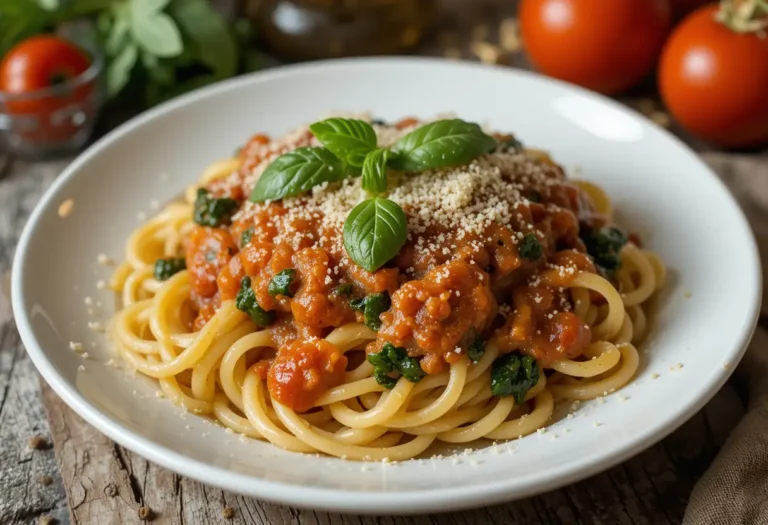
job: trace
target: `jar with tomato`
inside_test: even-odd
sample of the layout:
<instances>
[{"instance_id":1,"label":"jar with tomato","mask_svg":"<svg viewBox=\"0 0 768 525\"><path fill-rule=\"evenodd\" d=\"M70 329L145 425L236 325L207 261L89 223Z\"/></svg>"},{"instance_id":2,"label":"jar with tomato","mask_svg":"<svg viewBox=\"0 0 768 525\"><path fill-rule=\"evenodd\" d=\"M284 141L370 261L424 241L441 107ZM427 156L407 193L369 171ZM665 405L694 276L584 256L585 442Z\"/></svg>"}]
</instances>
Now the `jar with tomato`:
<instances>
[{"instance_id":1,"label":"jar with tomato","mask_svg":"<svg viewBox=\"0 0 768 525\"><path fill-rule=\"evenodd\" d=\"M404 51L414 46L427 29L435 14L437 0L249 0L246 4L246 16L254 21L259 33L273 51L282 58L305 59L360 55L390 54Z\"/></svg>"},{"instance_id":2,"label":"jar with tomato","mask_svg":"<svg viewBox=\"0 0 768 525\"><path fill-rule=\"evenodd\" d=\"M39 35L24 40L8 51L0 63L0 136L4 147L24 156L40 156L71 151L81 147L90 137L98 109L100 96L98 79L102 68L102 60L96 55L91 55L73 43L53 35Z\"/></svg>"}]
</instances>

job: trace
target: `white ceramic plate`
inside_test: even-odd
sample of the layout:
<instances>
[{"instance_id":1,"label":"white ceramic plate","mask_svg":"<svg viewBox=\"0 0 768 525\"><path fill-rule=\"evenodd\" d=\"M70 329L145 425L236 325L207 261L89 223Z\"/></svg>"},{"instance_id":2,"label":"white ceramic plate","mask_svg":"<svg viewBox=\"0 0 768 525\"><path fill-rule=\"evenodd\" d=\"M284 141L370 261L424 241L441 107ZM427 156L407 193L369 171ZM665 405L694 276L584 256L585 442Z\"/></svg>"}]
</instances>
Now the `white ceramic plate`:
<instances>
[{"instance_id":1,"label":"white ceramic plate","mask_svg":"<svg viewBox=\"0 0 768 525\"><path fill-rule=\"evenodd\" d=\"M755 325L761 289L758 254L749 228L737 205L715 175L677 139L621 105L574 87L519 71L428 59L376 59L335 61L289 67L228 81L174 100L136 118L99 141L66 169L34 212L20 240L13 275L13 306L20 333L34 363L56 392L83 418L114 440L164 467L226 489L292 505L342 511L396 513L448 510L495 503L550 490L601 471L641 451L682 424L719 389L739 361ZM114 355L102 335L88 329L89 321L105 322L113 310L113 295L96 287L111 271L96 262L99 252L120 260L125 239L157 204L177 196L211 162L228 155L255 131L279 134L332 111L369 111L388 120L407 115L430 116L452 110L465 119L486 122L496 129L513 131L528 145L548 149L567 167L580 166L582 177L598 182L612 196L622 221L641 233L672 269L656 327L635 380L621 392L583 405L575 416L519 441L449 457L394 464L366 464L285 452L263 442L242 440L201 418L183 414L167 400L156 398L153 383L106 364ZM69 341L83 342L91 358L85 361L69 349ZM62 219L56 211L67 198L75 201L71 214ZM84 298L91 297L98 315L89 315Z\"/></svg>"}]
</instances>

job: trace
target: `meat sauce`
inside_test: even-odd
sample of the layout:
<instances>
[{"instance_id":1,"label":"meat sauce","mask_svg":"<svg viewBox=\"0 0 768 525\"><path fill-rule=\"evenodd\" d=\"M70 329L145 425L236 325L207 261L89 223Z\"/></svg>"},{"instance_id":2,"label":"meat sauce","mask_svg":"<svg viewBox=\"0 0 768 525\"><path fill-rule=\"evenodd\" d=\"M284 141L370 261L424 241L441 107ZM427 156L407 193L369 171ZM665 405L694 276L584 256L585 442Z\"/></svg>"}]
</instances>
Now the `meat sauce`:
<instances>
[{"instance_id":1,"label":"meat sauce","mask_svg":"<svg viewBox=\"0 0 768 525\"><path fill-rule=\"evenodd\" d=\"M460 358L477 335L494 339L502 352L519 351L533 356L544 366L559 359L578 357L590 342L590 330L570 309L564 288L579 271L596 272L579 237L579 220L592 213L587 197L565 181L561 169L553 164L548 168L558 181L541 188L530 188L530 200L523 200L510 224L493 224L480 234L460 235L436 227L419 234L450 249L422 250L413 235L393 260L375 272L369 272L351 262L336 249L319 247L311 239L341 233L328 231L319 215L291 225L293 230L304 233L298 242L273 242L279 232L275 218L286 214L281 202L273 202L259 212L234 221L230 226L219 228L196 226L187 240L186 253L193 300L199 310L193 328L200 330L224 301L236 298L243 276L249 276L259 306L277 313L271 328L279 349L268 370L260 365L274 400L301 412L309 409L324 391L343 382L347 358L324 338L334 328L353 321L363 322L363 315L350 307L350 295L338 292L340 285L351 285L351 298L378 292L389 292L392 307L380 316L381 324L377 339L368 345L368 352L376 352L387 342L406 349L410 356L420 358L421 369L430 374L438 373ZM530 231L533 226L545 256L533 261L519 255L519 231ZM270 280L284 269L294 269L293 296L269 295ZM243 200L248 194L237 184L216 182L207 187L213 194ZM248 153L248 145L241 154L244 169L251 169L261 161ZM268 138L258 134L250 144L268 144ZM405 208L406 214L419 212Z\"/></svg>"}]
</instances>

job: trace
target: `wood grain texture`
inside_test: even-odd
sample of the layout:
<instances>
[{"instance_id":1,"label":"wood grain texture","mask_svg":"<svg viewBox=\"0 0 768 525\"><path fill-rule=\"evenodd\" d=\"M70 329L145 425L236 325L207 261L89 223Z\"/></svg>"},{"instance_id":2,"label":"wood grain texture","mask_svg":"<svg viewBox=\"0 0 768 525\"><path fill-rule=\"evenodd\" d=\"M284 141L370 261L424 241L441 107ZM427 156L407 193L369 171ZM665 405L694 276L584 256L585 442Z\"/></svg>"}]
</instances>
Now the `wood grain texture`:
<instances>
[{"instance_id":1,"label":"wood grain texture","mask_svg":"<svg viewBox=\"0 0 768 525\"><path fill-rule=\"evenodd\" d=\"M9 282L11 263L21 229L36 202L66 163L62 161L31 165L17 162L0 181L0 272L3 292L0 296L0 524L13 523L33 523L41 513L63 518L68 516L62 481L57 472L53 449L33 450L27 444L33 435L42 435L49 441L49 428L41 400L39 378L20 341L12 315L9 297ZM47 485L40 481L45 476L51 476L51 483Z\"/></svg>"}]
</instances>

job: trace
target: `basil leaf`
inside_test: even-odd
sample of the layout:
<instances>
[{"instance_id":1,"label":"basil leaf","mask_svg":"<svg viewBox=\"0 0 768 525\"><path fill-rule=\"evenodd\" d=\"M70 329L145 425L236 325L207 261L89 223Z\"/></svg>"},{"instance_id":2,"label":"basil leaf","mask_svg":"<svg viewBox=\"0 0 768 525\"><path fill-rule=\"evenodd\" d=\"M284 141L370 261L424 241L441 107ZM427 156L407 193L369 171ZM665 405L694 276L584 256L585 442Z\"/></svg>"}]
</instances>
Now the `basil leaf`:
<instances>
[{"instance_id":1,"label":"basil leaf","mask_svg":"<svg viewBox=\"0 0 768 525\"><path fill-rule=\"evenodd\" d=\"M183 46L181 34L175 22L169 15L162 12L169 0L154 0L146 1L134 0L129 3L131 30L132 35L141 48L150 53L163 58L175 57L183 51Z\"/></svg>"},{"instance_id":2,"label":"basil leaf","mask_svg":"<svg viewBox=\"0 0 768 525\"><path fill-rule=\"evenodd\" d=\"M265 169L251 195L250 200L256 202L261 202L267 200L274 200L297 195L308 190L324 182L331 182L343 179L346 175L345 164L326 149L315 147L303 147L289 152L277 158Z\"/></svg>"},{"instance_id":3,"label":"basil leaf","mask_svg":"<svg viewBox=\"0 0 768 525\"><path fill-rule=\"evenodd\" d=\"M234 36L230 31L226 20L209 0L185 0L173 2L169 8L169 13L177 22L184 36L188 37L201 63L208 67L220 78L227 78L237 73L238 50Z\"/></svg>"},{"instance_id":4,"label":"basil leaf","mask_svg":"<svg viewBox=\"0 0 768 525\"><path fill-rule=\"evenodd\" d=\"M363 165L364 160L367 154L376 148L377 138L374 130L368 123L355 119L331 118L312 124L309 129L321 143L338 158L353 166L359 167Z\"/></svg>"},{"instance_id":5,"label":"basil leaf","mask_svg":"<svg viewBox=\"0 0 768 525\"><path fill-rule=\"evenodd\" d=\"M450 166L467 164L477 157L493 149L498 144L494 138L484 133L478 125L457 119L452 119L433 122L420 127L400 139L392 148L395 155L389 163L393 168L408 172L414 172Z\"/></svg>"},{"instance_id":6,"label":"basil leaf","mask_svg":"<svg viewBox=\"0 0 768 525\"><path fill-rule=\"evenodd\" d=\"M125 8L115 7L114 12L114 20L111 24L108 34L104 42L104 47L108 55L112 57L117 56L128 42L129 36L130 24L131 24L129 11Z\"/></svg>"},{"instance_id":7,"label":"basil leaf","mask_svg":"<svg viewBox=\"0 0 768 525\"><path fill-rule=\"evenodd\" d=\"M381 193L386 191L387 187L387 163L389 156L389 149L377 149L372 151L366 156L363 164L362 177L362 188L371 193Z\"/></svg>"},{"instance_id":8,"label":"basil leaf","mask_svg":"<svg viewBox=\"0 0 768 525\"><path fill-rule=\"evenodd\" d=\"M169 4L170 0L132 0L132 4L135 4L135 9L139 11L143 14L149 15L157 13L163 10Z\"/></svg>"},{"instance_id":9,"label":"basil leaf","mask_svg":"<svg viewBox=\"0 0 768 525\"><path fill-rule=\"evenodd\" d=\"M405 213L399 205L392 201L379 197L373 197L358 204L350 213L345 222L343 232L343 240L346 251L355 263L372 273L395 256L406 241L407 233L407 222Z\"/></svg>"},{"instance_id":10,"label":"basil leaf","mask_svg":"<svg viewBox=\"0 0 768 525\"><path fill-rule=\"evenodd\" d=\"M136 46L132 42L124 47L120 53L110 62L107 68L107 91L111 96L120 92L127 84L130 78L131 73L135 66L138 58L138 51Z\"/></svg>"}]
</instances>

